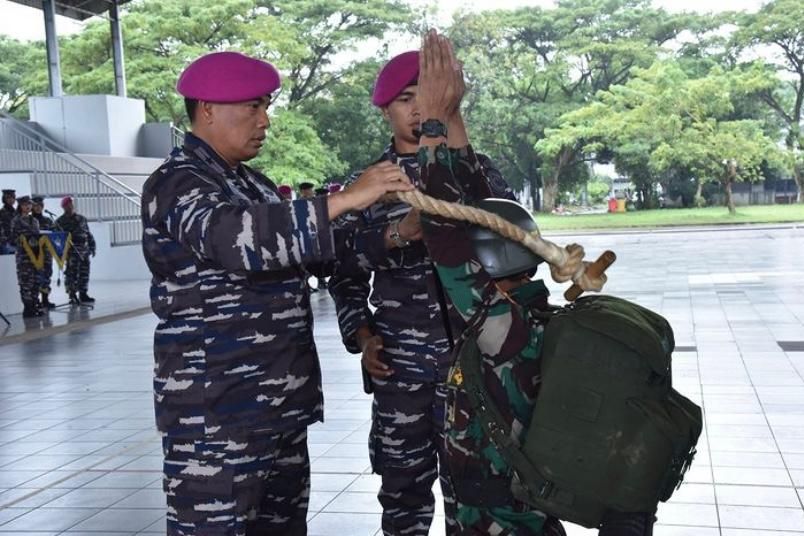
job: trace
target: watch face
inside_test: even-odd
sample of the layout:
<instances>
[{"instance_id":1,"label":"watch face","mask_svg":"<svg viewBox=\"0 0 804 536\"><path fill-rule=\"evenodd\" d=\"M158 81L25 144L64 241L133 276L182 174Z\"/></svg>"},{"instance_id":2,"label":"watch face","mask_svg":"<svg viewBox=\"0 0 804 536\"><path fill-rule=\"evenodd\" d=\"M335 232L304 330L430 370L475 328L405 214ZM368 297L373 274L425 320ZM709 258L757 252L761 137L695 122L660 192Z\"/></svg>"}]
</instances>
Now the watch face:
<instances>
[{"instance_id":1,"label":"watch face","mask_svg":"<svg viewBox=\"0 0 804 536\"><path fill-rule=\"evenodd\" d=\"M431 137L447 137L447 130L446 126L441 122L437 120L429 119L422 123L421 130L422 136Z\"/></svg>"}]
</instances>

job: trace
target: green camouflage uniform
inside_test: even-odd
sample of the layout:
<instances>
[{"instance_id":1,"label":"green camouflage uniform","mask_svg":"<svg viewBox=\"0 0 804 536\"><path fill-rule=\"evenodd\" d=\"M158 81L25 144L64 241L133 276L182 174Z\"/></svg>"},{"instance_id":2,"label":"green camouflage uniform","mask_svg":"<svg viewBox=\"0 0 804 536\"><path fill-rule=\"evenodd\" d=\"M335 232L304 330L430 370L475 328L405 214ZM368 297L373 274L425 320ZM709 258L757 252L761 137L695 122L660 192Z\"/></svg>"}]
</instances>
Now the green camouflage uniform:
<instances>
[{"instance_id":1,"label":"green camouflage uniform","mask_svg":"<svg viewBox=\"0 0 804 536\"><path fill-rule=\"evenodd\" d=\"M508 295L500 291L476 258L468 231L468 224L426 215L423 219L425 242L447 293L454 306L467 322L467 331L476 331L478 346L483 355L482 372L486 389L501 410L516 440L524 436L540 384L540 357L543 329L541 322L527 314L528 307L547 307L548 292L542 281L534 281L518 288ZM564 533L558 521L512 498L510 492L511 469L487 438L464 390L460 371L454 367L448 379L447 434L447 459L457 499L457 518L462 534L481 535L559 535ZM452 151L443 146L419 151L419 160L422 180L427 194L440 199L468 204L491 195L472 147Z\"/></svg>"}]
</instances>

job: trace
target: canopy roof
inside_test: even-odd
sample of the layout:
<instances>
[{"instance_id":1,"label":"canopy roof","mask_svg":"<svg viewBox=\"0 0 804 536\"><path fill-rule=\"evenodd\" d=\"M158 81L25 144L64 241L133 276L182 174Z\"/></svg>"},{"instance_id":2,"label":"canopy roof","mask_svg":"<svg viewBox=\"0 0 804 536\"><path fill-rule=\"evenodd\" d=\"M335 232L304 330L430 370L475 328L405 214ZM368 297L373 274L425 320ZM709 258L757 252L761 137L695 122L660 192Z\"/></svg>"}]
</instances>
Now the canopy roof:
<instances>
[{"instance_id":1,"label":"canopy roof","mask_svg":"<svg viewBox=\"0 0 804 536\"><path fill-rule=\"evenodd\" d=\"M113 3L112 0L56 0L55 5L55 10L57 14L81 21L93 16L107 13ZM38 9L42 9L42 0L9 0L12 2L32 7ZM117 0L117 4L120 5L130 2L132 0Z\"/></svg>"}]
</instances>

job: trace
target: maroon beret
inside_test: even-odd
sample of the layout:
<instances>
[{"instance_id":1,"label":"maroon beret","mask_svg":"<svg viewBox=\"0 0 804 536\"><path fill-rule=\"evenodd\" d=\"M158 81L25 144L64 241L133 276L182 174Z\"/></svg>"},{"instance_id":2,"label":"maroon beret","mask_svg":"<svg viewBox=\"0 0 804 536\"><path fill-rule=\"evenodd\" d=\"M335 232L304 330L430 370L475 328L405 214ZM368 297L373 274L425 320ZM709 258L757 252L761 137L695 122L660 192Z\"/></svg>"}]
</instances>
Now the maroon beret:
<instances>
[{"instance_id":1,"label":"maroon beret","mask_svg":"<svg viewBox=\"0 0 804 536\"><path fill-rule=\"evenodd\" d=\"M419 72L419 51L415 50L402 53L391 59L381 70L376 80L372 98L372 103L378 107L384 107L394 100L407 87L411 85L417 80Z\"/></svg>"},{"instance_id":2,"label":"maroon beret","mask_svg":"<svg viewBox=\"0 0 804 536\"><path fill-rule=\"evenodd\" d=\"M267 62L235 52L218 52L205 55L193 61L181 74L176 86L177 92L187 98L211 102L228 103L246 101L263 97L272 93L280 87L280 75L274 66Z\"/></svg>"},{"instance_id":3,"label":"maroon beret","mask_svg":"<svg viewBox=\"0 0 804 536\"><path fill-rule=\"evenodd\" d=\"M61 207L63 208L67 206L69 204L73 204L73 198L70 196L65 196L61 201Z\"/></svg>"}]
</instances>

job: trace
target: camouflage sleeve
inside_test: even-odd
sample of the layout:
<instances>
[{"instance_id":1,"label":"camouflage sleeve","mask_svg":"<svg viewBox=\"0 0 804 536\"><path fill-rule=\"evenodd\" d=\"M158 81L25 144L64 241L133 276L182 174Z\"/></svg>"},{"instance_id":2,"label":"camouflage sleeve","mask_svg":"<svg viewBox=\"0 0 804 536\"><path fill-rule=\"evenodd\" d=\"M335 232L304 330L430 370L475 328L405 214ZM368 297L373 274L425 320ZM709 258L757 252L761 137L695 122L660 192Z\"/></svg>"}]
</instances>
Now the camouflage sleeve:
<instances>
[{"instance_id":1,"label":"camouflage sleeve","mask_svg":"<svg viewBox=\"0 0 804 536\"><path fill-rule=\"evenodd\" d=\"M341 333L343 343L349 353L359 353L360 349L355 336L358 329L362 326L371 326L373 321L372 313L368 306L368 301L371 290L371 272L361 268L358 263L350 262L345 258L352 256L347 247L346 255L341 255L339 249L339 258L329 282L329 291L335 303L339 328Z\"/></svg>"},{"instance_id":2,"label":"camouflage sleeve","mask_svg":"<svg viewBox=\"0 0 804 536\"><path fill-rule=\"evenodd\" d=\"M216 184L193 171L180 171L173 174L150 199L144 198L150 220L156 222L163 221L169 234L177 241L190 249L199 259L213 261L229 271L268 271L328 260L334 256L333 240L330 228L326 197L319 197L309 200L274 203L262 203L244 206L230 203Z\"/></svg>"},{"instance_id":3,"label":"camouflage sleeve","mask_svg":"<svg viewBox=\"0 0 804 536\"><path fill-rule=\"evenodd\" d=\"M480 153L475 153L485 176L491 191L491 197L507 199L513 201L517 201L517 198L513 190L507 182L503 175L488 155Z\"/></svg>"},{"instance_id":4,"label":"camouflage sleeve","mask_svg":"<svg viewBox=\"0 0 804 536\"><path fill-rule=\"evenodd\" d=\"M356 331L362 326L372 326L373 318L368 302L371 291L371 277L373 271L397 268L424 257L424 247L386 250L384 239L387 223L370 225L360 212L349 212L338 218L335 225L339 240L337 260L333 274L329 282L329 291L335 303L338 321L343 343L348 352L357 354L360 350L355 337ZM361 172L356 172L346 182L347 186L359 177Z\"/></svg>"},{"instance_id":5,"label":"camouflage sleeve","mask_svg":"<svg viewBox=\"0 0 804 536\"><path fill-rule=\"evenodd\" d=\"M58 217L56 221L56 226L64 232L71 233L74 232L69 223L69 220L63 215Z\"/></svg>"},{"instance_id":6,"label":"camouflage sleeve","mask_svg":"<svg viewBox=\"0 0 804 536\"><path fill-rule=\"evenodd\" d=\"M87 242L89 251L94 254L96 250L96 243L94 237L91 232L89 228L88 222L85 217L82 220L82 225L83 229L87 236Z\"/></svg>"},{"instance_id":7,"label":"camouflage sleeve","mask_svg":"<svg viewBox=\"0 0 804 536\"><path fill-rule=\"evenodd\" d=\"M415 266L423 262L427 254L421 243L415 242L408 247L387 249L385 242L385 236L389 223L381 223L375 225L360 227L355 230L351 237L350 244L350 249L354 257L355 262L359 263L363 270L374 271L401 269Z\"/></svg>"},{"instance_id":8,"label":"camouflage sleeve","mask_svg":"<svg viewBox=\"0 0 804 536\"><path fill-rule=\"evenodd\" d=\"M10 229L8 238L9 242L15 245L19 245L20 227L20 222L19 218L15 218L11 220L10 225Z\"/></svg>"},{"instance_id":9,"label":"camouflage sleeve","mask_svg":"<svg viewBox=\"0 0 804 536\"><path fill-rule=\"evenodd\" d=\"M349 352L356 353L360 351L354 336L358 328L365 325L372 326L373 316L368 306L368 302L371 291L371 277L373 271L398 268L419 263L426 257L426 249L421 242L402 249L398 248L391 250L385 250L383 237L387 224L381 224L369 227L343 227L343 220L339 220L339 226L335 232L344 238L339 238L338 257L334 272L329 283L329 290L336 306L338 322L344 345ZM382 247L386 258L381 262L372 262L360 241L371 235L379 235L383 241Z\"/></svg>"},{"instance_id":10,"label":"camouflage sleeve","mask_svg":"<svg viewBox=\"0 0 804 536\"><path fill-rule=\"evenodd\" d=\"M465 223L438 217L423 215L424 240L431 257L435 264L443 286L456 309L471 326L480 319L482 328L478 334L478 347L485 355L499 363L522 353L526 346L536 344L531 338L529 326L520 308L512 304L506 295L500 291L494 281L476 258ZM482 170L470 145L452 154L443 146L420 149L419 158L422 182L428 195L451 202L466 202L488 191Z\"/></svg>"},{"instance_id":11,"label":"camouflage sleeve","mask_svg":"<svg viewBox=\"0 0 804 536\"><path fill-rule=\"evenodd\" d=\"M379 223L374 223L361 212L350 212L339 218L337 224L338 228L349 228L350 232L346 246L356 262L358 262L363 270L369 271L388 270L413 266L422 262L426 253L423 247L394 248L388 249L385 243L385 234L391 221L383 221ZM358 171L352 174L346 182L346 187L357 179L363 171Z\"/></svg>"}]
</instances>

